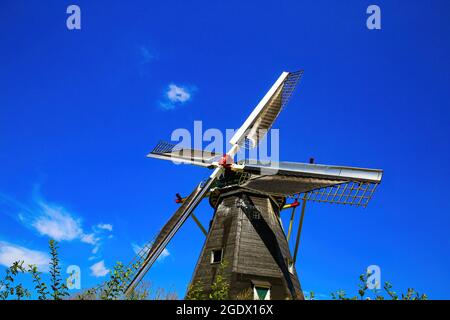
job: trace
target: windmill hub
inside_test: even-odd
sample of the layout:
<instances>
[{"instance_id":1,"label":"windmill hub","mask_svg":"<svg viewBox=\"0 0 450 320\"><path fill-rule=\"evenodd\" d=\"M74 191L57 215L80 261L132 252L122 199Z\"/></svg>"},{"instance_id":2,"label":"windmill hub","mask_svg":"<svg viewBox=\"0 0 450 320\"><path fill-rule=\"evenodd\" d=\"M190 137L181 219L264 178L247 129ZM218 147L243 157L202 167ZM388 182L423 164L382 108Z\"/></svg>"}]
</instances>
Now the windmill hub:
<instances>
[{"instance_id":1,"label":"windmill hub","mask_svg":"<svg viewBox=\"0 0 450 320\"><path fill-rule=\"evenodd\" d=\"M233 195L245 193L250 194L257 196L261 196L263 195L268 197L268 198L278 210L278 213L285 204L286 202L286 197L278 196L271 196L248 189L240 187L239 185L231 180L227 180L229 184L218 187L212 189L209 198L209 204L213 209L217 209L221 201L225 198L229 197ZM298 201L297 200L290 206L298 206Z\"/></svg>"}]
</instances>

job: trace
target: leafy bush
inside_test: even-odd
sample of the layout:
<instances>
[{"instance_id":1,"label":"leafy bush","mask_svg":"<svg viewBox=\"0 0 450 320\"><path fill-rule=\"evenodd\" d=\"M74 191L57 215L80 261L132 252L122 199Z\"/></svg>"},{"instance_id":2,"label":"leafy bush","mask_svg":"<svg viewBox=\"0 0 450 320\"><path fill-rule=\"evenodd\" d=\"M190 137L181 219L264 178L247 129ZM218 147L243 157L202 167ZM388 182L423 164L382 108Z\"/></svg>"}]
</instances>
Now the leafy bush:
<instances>
[{"instance_id":1,"label":"leafy bush","mask_svg":"<svg viewBox=\"0 0 450 320\"><path fill-rule=\"evenodd\" d=\"M63 281L61 275L61 271L60 262L58 254L58 245L56 241L50 239L49 243L51 259L50 264L51 288L52 290L51 295L54 300L61 300L65 296L69 295L67 286Z\"/></svg>"},{"instance_id":2,"label":"leafy bush","mask_svg":"<svg viewBox=\"0 0 450 320\"><path fill-rule=\"evenodd\" d=\"M39 300L48 300L49 295L55 300L61 300L63 297L68 296L68 288L63 282L61 275L60 261L58 255L58 244L53 240L49 240L49 246L51 258L49 268L50 266L50 284L51 292L49 293L47 284L42 281L41 274L38 270L36 265L29 265L27 270L23 265L25 261L17 261L13 263L13 265L6 270L6 274L4 279L0 281L0 299L5 300L14 296L19 300L26 298L31 298L31 292L20 283L15 285L15 280L19 274L30 274L34 283L37 296Z\"/></svg>"},{"instance_id":3,"label":"leafy bush","mask_svg":"<svg viewBox=\"0 0 450 320\"><path fill-rule=\"evenodd\" d=\"M24 261L13 262L13 265L6 270L6 274L3 280L0 281L0 288L3 288L0 292L0 299L5 300L11 296L15 296L18 301L24 298L30 298L31 294L28 289L24 288L22 284L15 284L16 277L20 274L26 273L26 269L23 266Z\"/></svg>"},{"instance_id":4,"label":"leafy bush","mask_svg":"<svg viewBox=\"0 0 450 320\"><path fill-rule=\"evenodd\" d=\"M166 292L163 288L157 288L154 292L151 283L143 281L128 295L125 294L126 286L130 281L132 276L138 265L136 264L126 268L121 262L117 262L110 274L109 280L98 286L84 291L75 295L72 299L79 300L157 300L175 300L179 297L173 289Z\"/></svg>"},{"instance_id":5,"label":"leafy bush","mask_svg":"<svg viewBox=\"0 0 450 320\"><path fill-rule=\"evenodd\" d=\"M203 288L200 282L193 283L189 286L188 291L185 298L187 300L225 300L229 299L229 289L230 285L224 276L224 272L228 265L228 264L224 259L219 267L216 275L214 281L211 286L208 294L205 293Z\"/></svg>"},{"instance_id":6,"label":"leafy bush","mask_svg":"<svg viewBox=\"0 0 450 320\"><path fill-rule=\"evenodd\" d=\"M345 290L340 290L331 293L331 298L334 300L427 300L428 298L426 294L419 294L416 290L412 288L408 288L406 293L402 293L400 298L397 293L392 290L392 284L386 281L383 287L384 292L376 289L370 290L367 285L367 279L370 274L362 274L359 278L360 281L359 286L358 295L356 296L347 297Z\"/></svg>"},{"instance_id":7,"label":"leafy bush","mask_svg":"<svg viewBox=\"0 0 450 320\"><path fill-rule=\"evenodd\" d=\"M167 291L161 288L154 290L150 282L141 282L129 295L125 295L125 289L138 265L124 266L121 262L117 262L110 274L110 279L96 287L77 293L73 296L69 297L68 289L62 278L57 242L50 240L49 245L51 259L49 267L50 279L49 286L42 279L42 274L35 265L30 265L26 268L23 261L15 261L6 271L5 277L0 280L0 300L15 299L21 300L31 298L31 292L20 283L17 283L17 277L26 274L31 275L36 295L39 300L60 300L64 298L82 300L145 300L149 299L162 300L173 300L178 299L175 289ZM363 274L359 276L358 295L348 297L344 290L339 290L331 293L331 298L335 300L428 300L427 294L421 294L412 288L408 288L406 293L396 294L391 283L385 282L382 290L369 290L367 284L368 274ZM186 295L186 300L225 300L230 298L230 285L224 274L228 264L225 260L220 264L215 278L207 295L199 282L191 284ZM237 294L234 298L238 300L253 300L253 292L250 288ZM305 298L309 300L315 300L315 294L311 291Z\"/></svg>"},{"instance_id":8,"label":"leafy bush","mask_svg":"<svg viewBox=\"0 0 450 320\"><path fill-rule=\"evenodd\" d=\"M188 289L188 291L185 298L187 300L206 300L206 295L204 292L200 282L196 282L196 283L191 284Z\"/></svg>"},{"instance_id":9,"label":"leafy bush","mask_svg":"<svg viewBox=\"0 0 450 320\"><path fill-rule=\"evenodd\" d=\"M229 289L230 285L229 283L224 276L224 273L228 263L224 260L220 265L214 281L212 285L211 286L211 291L209 295L209 299L214 300L227 300L229 297Z\"/></svg>"}]
</instances>

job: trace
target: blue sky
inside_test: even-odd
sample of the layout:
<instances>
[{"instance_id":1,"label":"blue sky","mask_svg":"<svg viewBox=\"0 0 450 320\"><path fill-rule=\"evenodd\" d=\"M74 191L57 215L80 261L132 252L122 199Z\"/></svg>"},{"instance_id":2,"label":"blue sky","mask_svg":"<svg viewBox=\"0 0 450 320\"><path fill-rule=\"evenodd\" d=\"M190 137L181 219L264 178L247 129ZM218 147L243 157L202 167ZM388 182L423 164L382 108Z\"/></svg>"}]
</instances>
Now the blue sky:
<instances>
[{"instance_id":1,"label":"blue sky","mask_svg":"<svg viewBox=\"0 0 450 320\"><path fill-rule=\"evenodd\" d=\"M355 292L359 276L371 263L381 266L382 281L389 280L398 291L413 287L433 298L450 298L448 291L450 259L448 183L450 155L448 141L450 55L448 1L260 1L201 1L188 3L179 1L135 1L131 4L120 1L7 1L0 4L0 265L17 255L25 256L36 263L45 264L49 236L59 239L63 266L78 264L82 271L82 286L86 288L104 280L106 272L117 260L128 262L133 256L133 246L139 246L151 239L176 208L174 193L189 193L195 184L208 174L207 170L144 158L160 139L168 139L175 128L192 129L194 120L202 120L204 128L238 128L259 100L283 70L305 69L305 74L291 101L276 123L281 135L280 156L282 160L305 162L312 156L319 163L380 168L385 170L383 181L369 207L365 209L331 205L308 204L297 267L304 290L325 294L340 289ZM146 278L157 286L174 289L183 296L205 237L190 219L169 245L167 255L153 267ZM382 8L382 30L371 31L366 28L366 7L375 3ZM81 7L82 30L70 31L66 28L66 7L74 3ZM212 210L205 201L195 212L207 226Z\"/></svg>"}]
</instances>

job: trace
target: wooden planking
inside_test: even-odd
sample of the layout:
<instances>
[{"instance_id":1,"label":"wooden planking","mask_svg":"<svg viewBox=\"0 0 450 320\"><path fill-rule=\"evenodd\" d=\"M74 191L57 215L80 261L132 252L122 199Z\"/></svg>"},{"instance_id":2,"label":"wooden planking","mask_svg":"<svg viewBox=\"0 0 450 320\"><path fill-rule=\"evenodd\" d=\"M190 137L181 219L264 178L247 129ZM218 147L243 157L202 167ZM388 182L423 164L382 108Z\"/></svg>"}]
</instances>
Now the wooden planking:
<instances>
[{"instance_id":1,"label":"wooden planking","mask_svg":"<svg viewBox=\"0 0 450 320\"><path fill-rule=\"evenodd\" d=\"M243 193L239 193L228 196L220 198L208 235L197 263L191 283L200 283L206 292L214 280L218 269L218 264L210 264L211 250L223 248L225 259L229 265L224 275L230 282L230 293L234 296L245 289L252 288L251 280L263 280L272 283L271 295L275 299L298 298L303 297L296 273L292 274L283 271L279 268L284 264L286 259L291 259L288 245L277 216L278 208L271 202L267 196L261 196L251 195L247 197L253 206L254 212L243 208L242 201ZM253 215L252 213L259 213L260 218L257 220L258 214ZM293 297L291 292L295 292Z\"/></svg>"}]
</instances>

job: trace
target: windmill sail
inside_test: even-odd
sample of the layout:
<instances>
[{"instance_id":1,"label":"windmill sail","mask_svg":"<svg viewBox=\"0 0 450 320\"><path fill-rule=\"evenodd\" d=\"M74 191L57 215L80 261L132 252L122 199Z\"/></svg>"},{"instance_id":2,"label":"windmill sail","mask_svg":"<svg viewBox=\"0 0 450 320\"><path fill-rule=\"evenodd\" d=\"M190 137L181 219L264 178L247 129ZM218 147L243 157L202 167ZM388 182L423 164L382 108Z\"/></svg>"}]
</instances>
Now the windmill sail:
<instances>
[{"instance_id":1,"label":"windmill sail","mask_svg":"<svg viewBox=\"0 0 450 320\"><path fill-rule=\"evenodd\" d=\"M136 286L142 279L146 273L163 251L169 242L197 206L201 200L209 190L212 184L222 172L221 168L217 168L205 182L196 187L193 191L163 227L148 251L146 255L145 259L138 259L138 265L130 283L126 285L126 295L130 294Z\"/></svg>"},{"instance_id":2,"label":"windmill sail","mask_svg":"<svg viewBox=\"0 0 450 320\"><path fill-rule=\"evenodd\" d=\"M164 141L160 141L155 147L146 157L160 159L172 161L176 163L191 164L204 167L211 167L213 160L218 156L213 152L208 152L210 151L192 149L181 147Z\"/></svg>"},{"instance_id":3,"label":"windmill sail","mask_svg":"<svg viewBox=\"0 0 450 320\"><path fill-rule=\"evenodd\" d=\"M242 179L241 186L249 189L271 194L285 196L291 196L297 194L304 194L307 200L313 201L366 206L372 197L377 186L380 182L383 174L382 170L337 166L284 162L267 164L253 163L247 160L240 163L233 168L249 174L246 179Z\"/></svg>"},{"instance_id":4,"label":"windmill sail","mask_svg":"<svg viewBox=\"0 0 450 320\"><path fill-rule=\"evenodd\" d=\"M229 142L234 145L246 146L252 148L256 147L260 140L263 139L268 130L270 129L284 106L288 103L289 99L299 80L303 73L303 70L293 72L283 72L278 79L255 108L248 118L235 134Z\"/></svg>"}]
</instances>

